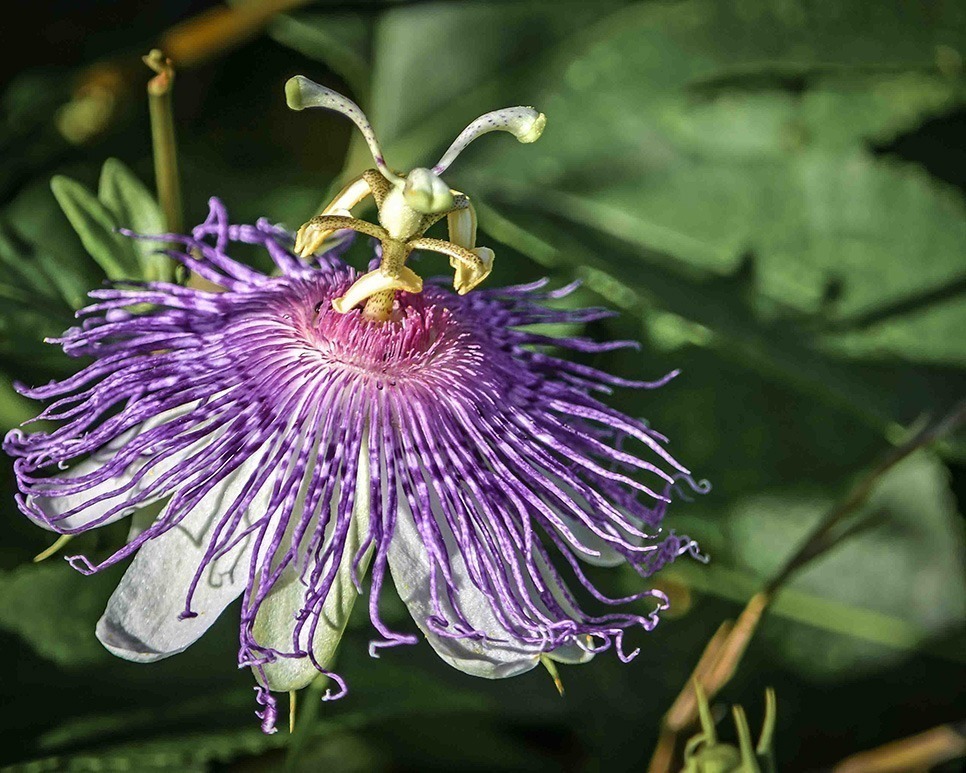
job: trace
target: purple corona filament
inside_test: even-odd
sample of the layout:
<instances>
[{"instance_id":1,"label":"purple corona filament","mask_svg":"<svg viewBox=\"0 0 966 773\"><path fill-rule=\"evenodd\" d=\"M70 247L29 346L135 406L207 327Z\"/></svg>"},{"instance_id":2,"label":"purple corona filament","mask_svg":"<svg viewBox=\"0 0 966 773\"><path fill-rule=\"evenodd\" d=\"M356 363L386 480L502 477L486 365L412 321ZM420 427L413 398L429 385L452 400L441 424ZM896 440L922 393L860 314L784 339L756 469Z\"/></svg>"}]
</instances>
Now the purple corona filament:
<instances>
[{"instance_id":1,"label":"purple corona filament","mask_svg":"<svg viewBox=\"0 0 966 773\"><path fill-rule=\"evenodd\" d=\"M320 643L339 640L331 610L345 611L367 573L371 580L369 616L376 635L370 650L418 641L411 632L393 630L379 617L380 590L390 577L423 634L448 664L491 679L526 672L545 657L576 664L612 646L625 661L624 631L653 628L667 599L654 590L615 600L597 589L582 566L628 564L645 577L695 545L659 528L673 482L688 472L667 453L665 437L601 402L615 387L650 388L666 384L628 381L556 356L556 348L592 354L634 344L547 336L526 328L537 323L585 323L611 316L603 309L556 310L543 305L574 289L545 290L545 282L458 295L433 284L417 295L399 294L389 323L367 321L359 309L339 314L330 305L359 277L333 250L307 261L293 255L291 234L262 220L255 225L230 225L223 204L212 198L209 218L189 236L164 237L184 246L170 255L224 291L215 292L162 283L124 284L90 293L95 302L78 313L81 322L57 341L69 355L91 361L73 377L21 392L49 403L38 418L60 422L53 432L12 430L3 446L15 459L20 508L37 523L61 534L75 534L114 522L154 503L156 516L134 515L127 544L108 557L71 556L71 565L86 575L135 556L96 629L100 639L113 653L135 661L153 661L183 650L198 638L231 602L241 596L239 664L255 669L264 728L271 731L276 711L271 691L303 685L302 666L330 675L340 696L344 682L328 670ZM273 259L278 275L264 275L228 257L235 241L259 246ZM644 610L626 607L644 596L652 599Z\"/></svg>"}]
</instances>

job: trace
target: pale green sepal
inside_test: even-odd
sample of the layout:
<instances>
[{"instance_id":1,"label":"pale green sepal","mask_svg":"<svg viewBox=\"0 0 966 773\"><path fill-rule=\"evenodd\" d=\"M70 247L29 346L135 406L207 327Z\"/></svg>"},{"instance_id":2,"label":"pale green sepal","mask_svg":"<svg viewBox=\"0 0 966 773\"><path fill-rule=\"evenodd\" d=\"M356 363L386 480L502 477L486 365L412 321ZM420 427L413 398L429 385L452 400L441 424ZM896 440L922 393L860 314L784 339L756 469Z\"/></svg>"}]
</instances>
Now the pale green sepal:
<instances>
[{"instance_id":1,"label":"pale green sepal","mask_svg":"<svg viewBox=\"0 0 966 773\"><path fill-rule=\"evenodd\" d=\"M370 516L370 478L368 442L364 436L357 477L354 504L345 546L336 576L324 604L313 644L314 657L323 666L331 665L358 594L352 579L353 562L368 532ZM259 644L285 652L293 651L293 632L297 615L305 603L306 587L300 579L300 573L293 570L288 576L282 578L276 588L263 602L256 616L253 629L254 637ZM279 692L297 690L308 686L319 673L309 657L281 658L264 666L264 676L268 689ZM372 553L371 546L360 563L358 570L360 576L365 575ZM308 622L304 629L307 636L309 629Z\"/></svg>"},{"instance_id":2,"label":"pale green sepal","mask_svg":"<svg viewBox=\"0 0 966 773\"><path fill-rule=\"evenodd\" d=\"M575 641L574 643L566 644L551 651L546 653L546 657L553 661L570 665L580 665L588 662L594 657L594 653L581 648ZM590 643L590 637L587 637L589 646Z\"/></svg>"}]
</instances>

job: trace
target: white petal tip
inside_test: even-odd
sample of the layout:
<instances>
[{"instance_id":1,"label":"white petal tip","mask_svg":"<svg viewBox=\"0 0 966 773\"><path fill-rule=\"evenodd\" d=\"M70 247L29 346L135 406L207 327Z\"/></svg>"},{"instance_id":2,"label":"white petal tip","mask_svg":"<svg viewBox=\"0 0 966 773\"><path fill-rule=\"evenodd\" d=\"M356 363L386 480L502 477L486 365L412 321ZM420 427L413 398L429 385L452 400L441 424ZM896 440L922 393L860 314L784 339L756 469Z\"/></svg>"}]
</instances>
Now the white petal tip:
<instances>
[{"instance_id":1,"label":"white petal tip","mask_svg":"<svg viewBox=\"0 0 966 773\"><path fill-rule=\"evenodd\" d=\"M176 653L163 653L152 648L110 620L106 616L102 616L97 623L95 631L97 637L103 646L115 656L132 662L145 663L157 661Z\"/></svg>"}]
</instances>

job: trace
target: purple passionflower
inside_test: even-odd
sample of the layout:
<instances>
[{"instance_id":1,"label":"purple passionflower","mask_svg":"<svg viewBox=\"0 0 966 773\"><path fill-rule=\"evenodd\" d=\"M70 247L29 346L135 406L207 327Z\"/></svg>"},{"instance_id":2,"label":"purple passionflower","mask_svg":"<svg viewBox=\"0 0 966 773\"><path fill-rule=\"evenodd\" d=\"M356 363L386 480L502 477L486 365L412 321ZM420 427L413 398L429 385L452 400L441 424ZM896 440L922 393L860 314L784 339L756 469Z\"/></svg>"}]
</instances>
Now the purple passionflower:
<instances>
[{"instance_id":1,"label":"purple passionflower","mask_svg":"<svg viewBox=\"0 0 966 773\"><path fill-rule=\"evenodd\" d=\"M598 400L615 386L652 388L667 382L631 382L555 356L549 347L596 353L629 344L544 336L525 327L540 323L584 323L611 315L603 309L556 310L541 303L570 293L572 286L548 292L544 282L459 295L432 283L420 294L399 294L390 322L373 322L358 309L339 314L330 304L360 276L332 251L307 261L292 253L292 235L262 220L256 225L230 225L223 205L213 198L208 219L171 253L191 271L224 289L216 292L157 282L92 291L95 302L78 313L81 322L58 341L69 355L93 360L75 376L21 392L51 403L38 418L62 422L53 432L10 431L3 446L16 460L20 508L37 524L61 534L78 534L134 515L128 543L103 561L72 555L68 561L85 575L134 557L97 626L97 637L113 654L137 662L155 661L188 648L240 595L240 664L255 670L266 730L275 722L273 691L297 690L322 671L344 687L328 667L365 573L371 576L369 613L379 647L417 643L416 635L391 630L379 617L379 598L388 573L418 627L444 661L469 674L497 679L528 671L544 658L577 664L612 646L625 661L622 637L628 627L652 628L667 600L654 589L623 599L606 598L583 572L580 564L629 565L645 576L694 545L686 538L659 534L670 482L686 471L665 451L665 437ZM588 613L568 588L581 587L598 602L615 605L653 596L654 612ZM263 275L228 256L232 241L266 250L280 273ZM135 514L152 503L163 503L148 520Z\"/></svg>"},{"instance_id":2,"label":"purple passionflower","mask_svg":"<svg viewBox=\"0 0 966 773\"><path fill-rule=\"evenodd\" d=\"M125 659L147 663L180 652L194 642L235 598L242 596L239 663L256 671L266 730L275 722L271 691L298 690L321 671L346 688L327 668L364 575L371 566L370 618L378 636L371 648L416 643L414 635L392 631L379 617L378 603L387 571L421 631L444 660L468 674L496 678L523 673L547 658L576 664L613 645L625 661L621 638L628 627L653 628L657 612L590 615L572 595L550 554L562 556L575 582L601 603L622 604L650 595L662 609L667 600L653 589L625 599L608 599L584 575L579 561L612 566L626 561L644 576L693 546L687 538L657 535L674 475L687 473L664 449L665 437L597 400L614 386L652 387L664 384L627 381L551 355L548 346L595 353L629 344L550 337L521 328L538 323L585 323L611 315L603 309L551 310L539 302L566 295L574 286L546 293L543 282L461 296L437 286L398 296L390 322L373 322L358 309L340 314L331 305L359 276L332 251L307 262L292 253L292 235L266 222L230 226L223 205L213 198L208 220L181 241L184 251L170 253L192 271L225 290L219 293L158 282L93 291L94 304L78 312L82 322L58 341L69 355L94 359L77 376L21 392L52 403L38 418L63 422L53 433L12 431L5 440L22 492L18 505L34 522L62 534L76 534L117 521L153 503L165 503L153 520L134 517L128 543L102 562L72 555L70 564L86 575L135 556L95 630L105 648ZM268 277L234 260L228 254L231 241L265 248L281 275ZM659 465L621 448L634 439ZM636 480L637 471L652 476L650 486Z\"/></svg>"}]
</instances>

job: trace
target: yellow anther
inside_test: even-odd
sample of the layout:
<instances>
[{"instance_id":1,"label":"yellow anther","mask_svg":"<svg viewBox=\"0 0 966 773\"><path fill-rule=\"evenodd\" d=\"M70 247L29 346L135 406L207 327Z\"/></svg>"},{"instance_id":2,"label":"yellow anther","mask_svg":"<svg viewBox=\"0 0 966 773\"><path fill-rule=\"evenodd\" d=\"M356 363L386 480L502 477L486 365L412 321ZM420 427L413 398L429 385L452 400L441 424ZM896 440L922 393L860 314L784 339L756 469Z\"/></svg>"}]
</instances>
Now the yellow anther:
<instances>
[{"instance_id":1,"label":"yellow anther","mask_svg":"<svg viewBox=\"0 0 966 773\"><path fill-rule=\"evenodd\" d=\"M343 296L332 301L332 305L335 310L344 314L375 295L388 291L403 291L411 293L418 293L422 291L423 284L422 279L407 267L402 267L396 276L389 275L382 268L369 272L358 279Z\"/></svg>"}]
</instances>

